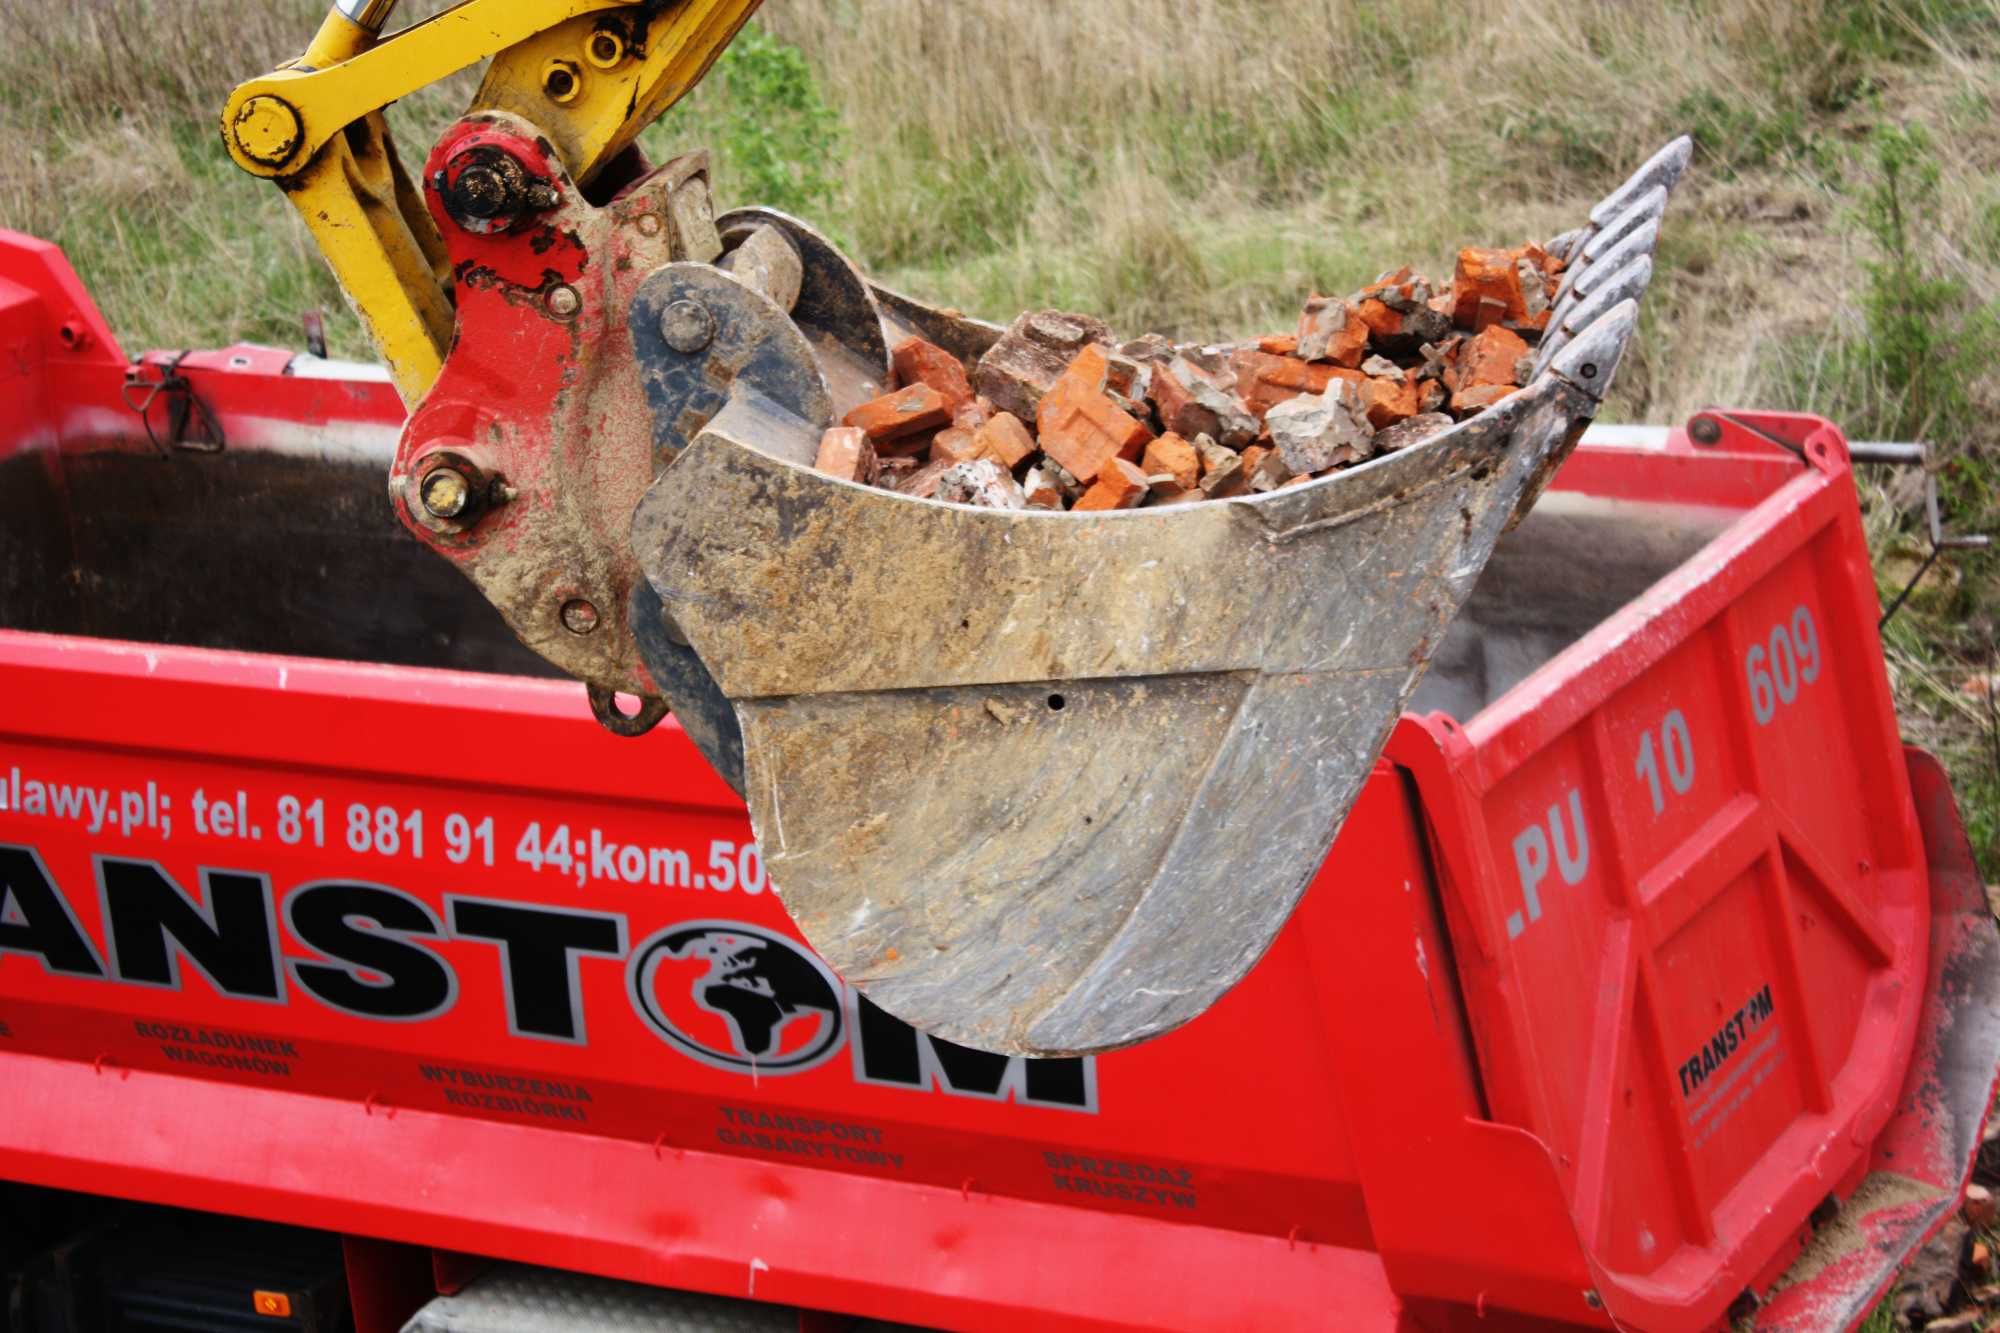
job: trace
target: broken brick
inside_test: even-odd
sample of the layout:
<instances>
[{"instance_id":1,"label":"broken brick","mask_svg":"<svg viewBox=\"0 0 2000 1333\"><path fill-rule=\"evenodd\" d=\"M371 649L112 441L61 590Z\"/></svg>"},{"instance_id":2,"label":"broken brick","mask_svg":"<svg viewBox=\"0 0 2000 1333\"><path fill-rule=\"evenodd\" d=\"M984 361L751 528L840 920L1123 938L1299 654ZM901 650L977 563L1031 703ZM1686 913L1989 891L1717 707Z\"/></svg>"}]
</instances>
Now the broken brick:
<instances>
[{"instance_id":1,"label":"broken brick","mask_svg":"<svg viewBox=\"0 0 2000 1333\"><path fill-rule=\"evenodd\" d=\"M1358 313L1369 329L1371 342L1378 350L1400 356L1411 356L1424 344L1448 336L1452 325L1448 315L1433 307L1433 292L1428 282L1405 267L1382 276L1358 295Z\"/></svg>"},{"instance_id":2,"label":"broken brick","mask_svg":"<svg viewBox=\"0 0 2000 1333\"><path fill-rule=\"evenodd\" d=\"M942 460L925 464L902 479L896 487L899 493L920 498L935 498L941 477L958 463Z\"/></svg>"},{"instance_id":3,"label":"broken brick","mask_svg":"<svg viewBox=\"0 0 2000 1333\"><path fill-rule=\"evenodd\" d=\"M1512 249L1468 249L1459 253L1451 282L1443 291L1408 266L1386 272L1344 299L1315 295L1304 307L1297 329L1233 343L1180 346L1156 333L1114 347L1107 327L1085 316L1046 310L1022 314L971 368L920 336L897 343L893 357L897 389L850 412L845 423L861 434L823 439L826 466L837 475L866 475L859 445L872 449L879 486L956 501L1061 510L1089 498L1085 511L1272 492L1417 443L1519 391L1530 376L1565 264L1532 242Z\"/></svg>"},{"instance_id":4,"label":"broken brick","mask_svg":"<svg viewBox=\"0 0 2000 1333\"><path fill-rule=\"evenodd\" d=\"M1087 345L1094 343L1109 344L1112 339L1107 325L1092 316L1052 310L1045 310L1024 315L1014 325L1029 341L1070 358Z\"/></svg>"},{"instance_id":5,"label":"broken brick","mask_svg":"<svg viewBox=\"0 0 2000 1333\"><path fill-rule=\"evenodd\" d=\"M1050 474L1043 467L1031 467L1024 476L1022 487L1028 507L1061 511L1064 507L1064 495Z\"/></svg>"},{"instance_id":6,"label":"broken brick","mask_svg":"<svg viewBox=\"0 0 2000 1333\"><path fill-rule=\"evenodd\" d=\"M1119 353L1135 361L1151 364L1163 363L1171 360L1174 354L1174 345L1171 340L1158 333L1149 333L1117 347Z\"/></svg>"},{"instance_id":7,"label":"broken brick","mask_svg":"<svg viewBox=\"0 0 2000 1333\"><path fill-rule=\"evenodd\" d=\"M1267 493L1286 483L1294 474L1277 449L1254 446L1244 451L1242 456L1250 490L1259 493Z\"/></svg>"},{"instance_id":8,"label":"broken brick","mask_svg":"<svg viewBox=\"0 0 2000 1333\"><path fill-rule=\"evenodd\" d=\"M1192 489L1198 485L1200 474L1200 458L1194 447L1182 436L1171 431L1148 444L1143 453L1143 470L1150 476L1165 474L1172 477L1183 490Z\"/></svg>"},{"instance_id":9,"label":"broken brick","mask_svg":"<svg viewBox=\"0 0 2000 1333\"><path fill-rule=\"evenodd\" d=\"M976 398L954 409L951 424L953 428L975 431L979 430L993 415L989 405L982 399Z\"/></svg>"},{"instance_id":10,"label":"broken brick","mask_svg":"<svg viewBox=\"0 0 2000 1333\"><path fill-rule=\"evenodd\" d=\"M979 428L975 436L980 453L999 462L1008 469L1013 469L1037 450L1036 441L1019 418L1008 412L999 412Z\"/></svg>"},{"instance_id":11,"label":"broken brick","mask_svg":"<svg viewBox=\"0 0 2000 1333\"><path fill-rule=\"evenodd\" d=\"M1368 298L1360 301L1356 308L1358 316L1367 327L1372 338L1383 341L1403 334L1404 315L1377 299Z\"/></svg>"},{"instance_id":12,"label":"broken brick","mask_svg":"<svg viewBox=\"0 0 2000 1333\"><path fill-rule=\"evenodd\" d=\"M1496 404L1518 392L1518 387L1509 385L1484 385L1459 390L1452 395L1450 404L1453 411L1463 414L1473 413Z\"/></svg>"},{"instance_id":13,"label":"broken brick","mask_svg":"<svg viewBox=\"0 0 2000 1333\"><path fill-rule=\"evenodd\" d=\"M1105 354L1107 370L1105 390L1117 398L1128 400L1143 400L1150 382L1151 365L1113 351Z\"/></svg>"},{"instance_id":14,"label":"broken brick","mask_svg":"<svg viewBox=\"0 0 2000 1333\"><path fill-rule=\"evenodd\" d=\"M973 402L974 393L963 364L949 352L919 337L911 336L897 345L891 356L897 381L903 386L924 384L938 391L954 413Z\"/></svg>"},{"instance_id":15,"label":"broken brick","mask_svg":"<svg viewBox=\"0 0 2000 1333\"><path fill-rule=\"evenodd\" d=\"M1026 507L1026 497L1009 472L996 461L986 457L954 464L939 476L934 497L941 501L997 509L1018 510Z\"/></svg>"},{"instance_id":16,"label":"broken brick","mask_svg":"<svg viewBox=\"0 0 2000 1333\"><path fill-rule=\"evenodd\" d=\"M1320 394L1336 379L1363 380L1360 370L1309 362L1300 358L1276 356L1245 348L1234 356L1233 363L1237 377L1237 393L1244 406L1261 422L1276 405L1303 394Z\"/></svg>"},{"instance_id":17,"label":"broken brick","mask_svg":"<svg viewBox=\"0 0 2000 1333\"><path fill-rule=\"evenodd\" d=\"M878 445L944 426L950 421L951 411L943 395L931 386L919 384L887 393L858 406L847 414L842 424L863 430L872 442Z\"/></svg>"},{"instance_id":18,"label":"broken brick","mask_svg":"<svg viewBox=\"0 0 2000 1333\"><path fill-rule=\"evenodd\" d=\"M930 461L944 461L955 463L971 461L981 455L982 448L974 431L953 427L939 432L932 440L928 456Z\"/></svg>"},{"instance_id":19,"label":"broken brick","mask_svg":"<svg viewBox=\"0 0 2000 1333\"><path fill-rule=\"evenodd\" d=\"M1073 506L1074 512L1119 510L1137 507L1145 498L1149 489L1149 480L1142 470L1122 457L1113 457L1108 460L1095 482Z\"/></svg>"},{"instance_id":20,"label":"broken brick","mask_svg":"<svg viewBox=\"0 0 2000 1333\"><path fill-rule=\"evenodd\" d=\"M1083 483L1093 483L1112 459L1135 460L1153 435L1143 424L1119 407L1105 391L1110 367L1104 353L1094 345L1083 348L1042 399L1037 410L1038 439L1042 450Z\"/></svg>"},{"instance_id":21,"label":"broken brick","mask_svg":"<svg viewBox=\"0 0 2000 1333\"><path fill-rule=\"evenodd\" d=\"M1288 469L1295 473L1309 473L1365 458L1372 450L1373 425L1369 422L1361 390L1348 381L1336 381L1320 395L1296 397L1273 408L1265 421Z\"/></svg>"},{"instance_id":22,"label":"broken brick","mask_svg":"<svg viewBox=\"0 0 2000 1333\"><path fill-rule=\"evenodd\" d=\"M1426 307L1434 295L1429 283L1407 265L1398 269L1381 275L1359 293L1363 298L1377 301L1394 311L1406 314Z\"/></svg>"},{"instance_id":23,"label":"broken brick","mask_svg":"<svg viewBox=\"0 0 2000 1333\"><path fill-rule=\"evenodd\" d=\"M1202 422L1186 414L1196 407L1191 393L1169 366L1156 364L1149 388L1149 397L1165 430L1170 433L1181 433L1184 429L1194 434L1202 433ZM1215 424L1211 417L1206 424L1212 428Z\"/></svg>"},{"instance_id":24,"label":"broken brick","mask_svg":"<svg viewBox=\"0 0 2000 1333\"><path fill-rule=\"evenodd\" d=\"M1451 293L1451 316L1455 324L1476 330L1500 321L1526 319L1530 314L1514 252L1502 249L1467 248L1459 253Z\"/></svg>"},{"instance_id":25,"label":"broken brick","mask_svg":"<svg viewBox=\"0 0 2000 1333\"><path fill-rule=\"evenodd\" d=\"M1369 379L1361 386L1362 400L1368 421L1378 431L1386 428L1417 414L1419 410L1420 396L1416 385L1405 380L1382 377Z\"/></svg>"},{"instance_id":26,"label":"broken brick","mask_svg":"<svg viewBox=\"0 0 2000 1333\"><path fill-rule=\"evenodd\" d=\"M1357 309L1345 301L1315 294L1306 302L1299 321L1296 350L1298 357L1308 362L1325 361L1352 368L1357 367L1365 356L1370 330Z\"/></svg>"},{"instance_id":27,"label":"broken brick","mask_svg":"<svg viewBox=\"0 0 2000 1333\"><path fill-rule=\"evenodd\" d=\"M1533 264L1541 273L1552 276L1560 271L1562 264L1547 252L1546 248L1535 242L1529 241L1512 251L1517 261L1525 260Z\"/></svg>"},{"instance_id":28,"label":"broken brick","mask_svg":"<svg viewBox=\"0 0 2000 1333\"><path fill-rule=\"evenodd\" d=\"M1259 429L1257 419L1248 412L1223 380L1233 383L1233 376L1226 369L1217 373L1190 357L1177 357L1171 366L1154 366L1149 393L1165 430L1191 439L1204 433L1226 442L1245 443L1256 437Z\"/></svg>"},{"instance_id":29,"label":"broken brick","mask_svg":"<svg viewBox=\"0 0 2000 1333\"><path fill-rule=\"evenodd\" d=\"M1024 313L982 357L970 376L973 386L999 409L1010 412L1023 421L1035 420L1041 398L1065 372L1069 363L1082 348L1093 343L1109 342L1109 330L1100 322L1085 316L1055 311Z\"/></svg>"},{"instance_id":30,"label":"broken brick","mask_svg":"<svg viewBox=\"0 0 2000 1333\"><path fill-rule=\"evenodd\" d=\"M865 432L856 427L831 427L824 432L816 455L815 468L844 480L866 485L874 485L880 474L880 464L874 449Z\"/></svg>"},{"instance_id":31,"label":"broken brick","mask_svg":"<svg viewBox=\"0 0 2000 1333\"><path fill-rule=\"evenodd\" d=\"M1524 313L1521 318L1525 320L1532 320L1548 311L1551 299L1544 271L1533 262L1525 257L1517 257L1515 262L1517 275L1523 295Z\"/></svg>"},{"instance_id":32,"label":"broken brick","mask_svg":"<svg viewBox=\"0 0 2000 1333\"><path fill-rule=\"evenodd\" d=\"M1196 446L1202 460L1202 476L1199 488L1211 497L1218 498L1242 493L1247 487L1247 479L1243 473L1241 456L1236 452L1204 436L1197 439Z\"/></svg>"},{"instance_id":33,"label":"broken brick","mask_svg":"<svg viewBox=\"0 0 2000 1333\"><path fill-rule=\"evenodd\" d=\"M1516 334L1495 324L1460 345L1455 364L1456 377L1450 381L1453 388L1460 391L1493 386L1516 387L1519 364L1524 358L1530 358L1530 351L1525 341Z\"/></svg>"}]
</instances>

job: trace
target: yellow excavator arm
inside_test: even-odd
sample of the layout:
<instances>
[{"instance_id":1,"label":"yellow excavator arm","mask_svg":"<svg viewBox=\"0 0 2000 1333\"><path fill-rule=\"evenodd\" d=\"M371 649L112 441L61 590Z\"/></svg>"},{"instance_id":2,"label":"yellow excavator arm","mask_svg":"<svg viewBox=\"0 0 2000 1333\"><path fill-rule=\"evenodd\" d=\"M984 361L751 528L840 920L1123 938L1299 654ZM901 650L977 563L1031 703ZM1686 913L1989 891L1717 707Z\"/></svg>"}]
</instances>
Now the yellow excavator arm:
<instances>
[{"instance_id":1,"label":"yellow excavator arm","mask_svg":"<svg viewBox=\"0 0 2000 1333\"><path fill-rule=\"evenodd\" d=\"M397 0L339 0L301 58L236 88L223 110L223 138L230 154L246 172L274 181L298 210L380 351L405 401L414 403L436 379L453 330L451 284L444 243L398 156L381 111L391 102L490 57L490 65L469 112L511 112L538 127L573 180L587 188L633 143L637 134L695 86L762 0L467 0L391 36L381 34Z\"/></svg>"}]
</instances>

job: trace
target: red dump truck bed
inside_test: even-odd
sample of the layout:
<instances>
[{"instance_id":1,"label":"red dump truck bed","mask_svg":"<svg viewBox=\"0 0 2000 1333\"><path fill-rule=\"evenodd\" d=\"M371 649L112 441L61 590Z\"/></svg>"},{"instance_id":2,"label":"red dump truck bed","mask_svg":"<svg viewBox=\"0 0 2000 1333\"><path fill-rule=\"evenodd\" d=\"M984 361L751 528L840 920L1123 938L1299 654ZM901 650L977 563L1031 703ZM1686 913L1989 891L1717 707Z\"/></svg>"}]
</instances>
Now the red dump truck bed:
<instances>
[{"instance_id":1,"label":"red dump truck bed","mask_svg":"<svg viewBox=\"0 0 2000 1333\"><path fill-rule=\"evenodd\" d=\"M674 727L621 741L592 722L579 685L502 674L523 664L468 589L392 530L378 496L402 411L384 382L259 347L185 357L149 356L135 375L57 252L0 233L0 742L0 1179L290 1224L345 1235L357 1328L388 1327L370 1255L448 1251L825 1311L954 1328L1346 1328L1846 1326L1957 1201L2000 1059L2000 946L1938 767L1900 744L1875 628L1879 611L1842 435L1806 416L1708 414L1702 436L1588 440L1493 563L1295 918L1247 982L1183 1031L1096 1060L1013 1061L932 1041L856 997L804 947L767 882L741 805Z\"/></svg>"}]
</instances>

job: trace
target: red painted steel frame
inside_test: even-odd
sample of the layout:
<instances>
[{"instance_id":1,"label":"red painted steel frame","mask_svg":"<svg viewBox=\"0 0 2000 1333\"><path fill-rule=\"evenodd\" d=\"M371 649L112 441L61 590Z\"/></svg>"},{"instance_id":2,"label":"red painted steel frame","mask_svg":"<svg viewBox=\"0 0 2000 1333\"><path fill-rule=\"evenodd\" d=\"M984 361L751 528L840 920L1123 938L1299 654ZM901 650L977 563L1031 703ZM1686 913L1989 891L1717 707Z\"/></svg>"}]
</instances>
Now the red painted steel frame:
<instances>
[{"instance_id":1,"label":"red painted steel frame","mask_svg":"<svg viewBox=\"0 0 2000 1333\"><path fill-rule=\"evenodd\" d=\"M102 861L151 862L196 902L213 902L203 870L264 877L274 946L292 966L280 1005L230 996L184 958L172 990L68 974L0 945L0 1177L730 1294L956 1327L1501 1329L1577 1325L1712 1328L1740 1290L1766 1284L1800 1251L1810 1210L1894 1150L1942 1197L1964 1179L1966 1153L1923 1088L1989 1089L1996 1055L1988 1033L1944 1057L1934 1043L1992 967L1992 924L1966 914L1961 859L1925 860L1956 828L1933 773L1919 825L1879 661L1874 598L1843 444L1824 422L1768 415L1754 422L1801 447L1804 461L1732 427L1717 447L1581 448L1559 489L1740 514L1703 552L1474 719L1406 718L1297 917L1243 985L1185 1030L1037 1084L1019 1064L978 1068L868 1017L851 996L786 1016L757 1066L705 987L715 955L660 950L688 922L778 951L796 937L757 869L742 808L671 725L635 743L602 734L576 686L0 632L0 847L30 848L108 972ZM0 241L0 343L26 371L0 399L0 452L106 438L122 373L107 331L63 353L52 310L101 326L58 253ZM404 938L451 970L452 1003L421 1021L381 1022L326 1001L298 969L329 965L283 910L326 881L390 889L431 918ZM619 949L575 958L576 1041L520 1034L496 943L453 929L454 897L617 918ZM394 427L387 387L287 376L288 354L242 347L187 363L236 440L328 423ZM1795 1286L1770 1310L1854 1309L1938 1215L1934 1197L1904 1208L1878 1245ZM20 809L23 780L101 794L116 823Z\"/></svg>"}]
</instances>

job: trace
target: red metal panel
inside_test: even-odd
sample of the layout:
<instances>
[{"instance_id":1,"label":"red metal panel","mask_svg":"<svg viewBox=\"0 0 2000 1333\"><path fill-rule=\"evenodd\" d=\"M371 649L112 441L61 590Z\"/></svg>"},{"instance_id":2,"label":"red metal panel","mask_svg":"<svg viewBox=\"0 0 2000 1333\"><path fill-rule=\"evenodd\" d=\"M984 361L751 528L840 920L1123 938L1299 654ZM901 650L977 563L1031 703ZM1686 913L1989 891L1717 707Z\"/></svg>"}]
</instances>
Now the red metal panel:
<instances>
[{"instance_id":1,"label":"red metal panel","mask_svg":"<svg viewBox=\"0 0 2000 1333\"><path fill-rule=\"evenodd\" d=\"M1996 1088L1993 1052L2000 1039L2000 936L1943 768L1933 758L1913 749L1905 752L1929 863L1930 999L1893 1119L1873 1145L1869 1176L1844 1204L1839 1224L1812 1238L1770 1302L1758 1312L1757 1327L1779 1333L1805 1333L1856 1326L1891 1286L1899 1263L1955 1214Z\"/></svg>"},{"instance_id":2,"label":"red metal panel","mask_svg":"<svg viewBox=\"0 0 2000 1333\"><path fill-rule=\"evenodd\" d=\"M1707 549L1459 730L1444 719L1406 726L1389 754L1416 770L1440 836L1447 899L1492 1114L1546 1141L1607 1309L1637 1327L1686 1327L1713 1320L1792 1243L1800 1217L1860 1168L1901 1084L1925 991L1924 867L1872 619L1873 593L1843 444L1829 426L1806 419L1763 418L1805 444L1805 466ZM1732 430L1724 445L1753 448L1753 438Z\"/></svg>"},{"instance_id":3,"label":"red metal panel","mask_svg":"<svg viewBox=\"0 0 2000 1333\"><path fill-rule=\"evenodd\" d=\"M707 1151L655 1153L649 1146L413 1110L370 1115L351 1101L147 1073L94 1072L86 1063L7 1056L10 1117L0 1165L7 1178L287 1220L306 1215L347 1230L423 1244L443 1236L480 1252L669 1286L861 1312L943 1327L1008 1329L1319 1328L1396 1329L1398 1310L1374 1256L1358 1250L1133 1217L1113 1221L1094 1211L816 1169L781 1168Z\"/></svg>"},{"instance_id":4,"label":"red metal panel","mask_svg":"<svg viewBox=\"0 0 2000 1333\"><path fill-rule=\"evenodd\" d=\"M1369 1235L1323 1043L1300 1036L1320 1027L1322 1006L1296 935L1281 941L1252 979L1187 1034L1049 1072L955 1055L878 1016L871 1042L852 996L817 1009L803 992L760 1068L713 997L717 959L660 950L670 928L692 923L781 952L792 928L760 879L741 808L674 728L622 742L593 725L575 686L0 634L0 848L29 848L106 975L133 967L108 936L105 880L157 868L190 901L214 911L217 871L260 883L289 973L280 1006L228 994L186 955L169 990L51 971L19 935L0 941L0 1046L27 1069L13 1087L57 1079L48 1125L9 1132L4 1175L276 1216L355 1231L738 1293L708 1269L632 1262L619 1228L653 1226L645 1208L593 1193L564 1204L564 1234L461 1227L469 1185L427 1173L420 1196L398 1194L452 1132L483 1148L487 1217L549 1190L522 1160L557 1155L590 1180L652 1161L668 1180L699 1159L704 1192L727 1186L743 1219L761 1218L773 1268L788 1245L852 1246L818 1206L768 1216L757 1201L839 1174L863 1192L891 1186L964 1205L1012 1197L1063 1212L1105 1231L1065 1280L1098 1282L1106 1245L1176 1256L1181 1241L1119 1240L1126 1226L1200 1233L1219 1255L1259 1234L1316 1262L1280 1260L1255 1298L1264 1326L1307 1325L1327 1300L1328 1271L1351 1272ZM300 893L330 882L390 891L424 915L390 924L451 970L449 1007L420 1021L385 1021L348 1012L307 983L338 961L300 936ZM497 943L454 929L453 900L500 902L617 919L621 948L574 956L572 983L582 1042L520 1036L519 992ZM352 1157L303 1107L371 1123L425 1125L403 1156ZM899 1233L871 1200L875 1241L909 1271L949 1234L925 1204ZM64 1138L63 1127L133 1115L134 1088L163 1119L126 1153ZM1211 1287L1207 1305L1168 1283L1185 1318L1222 1328L1246 1308L1243 1291ZM986 1301L1022 1274L1003 1265L985 1270L983 1296L933 1294L923 1318ZM228 1166L202 1156L217 1122L249 1160ZM852 1293L839 1285L786 1298L839 1309ZM567 866L522 861L528 829ZM1052 1284L1035 1309L1083 1311ZM912 1315L873 1294L852 1309Z\"/></svg>"},{"instance_id":5,"label":"red metal panel","mask_svg":"<svg viewBox=\"0 0 2000 1333\"><path fill-rule=\"evenodd\" d=\"M24 450L53 447L74 424L75 395L103 399L114 393L122 374L124 354L60 249L47 242L0 227L0 459Z\"/></svg>"}]
</instances>

